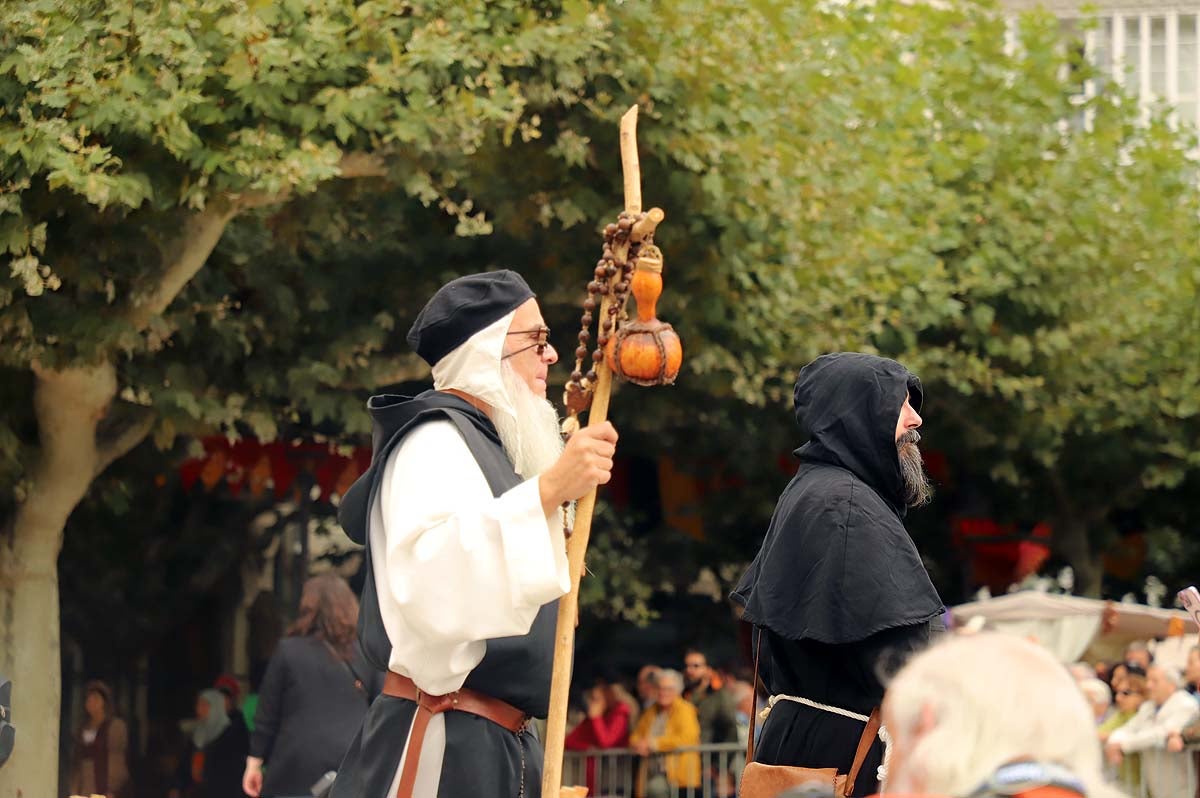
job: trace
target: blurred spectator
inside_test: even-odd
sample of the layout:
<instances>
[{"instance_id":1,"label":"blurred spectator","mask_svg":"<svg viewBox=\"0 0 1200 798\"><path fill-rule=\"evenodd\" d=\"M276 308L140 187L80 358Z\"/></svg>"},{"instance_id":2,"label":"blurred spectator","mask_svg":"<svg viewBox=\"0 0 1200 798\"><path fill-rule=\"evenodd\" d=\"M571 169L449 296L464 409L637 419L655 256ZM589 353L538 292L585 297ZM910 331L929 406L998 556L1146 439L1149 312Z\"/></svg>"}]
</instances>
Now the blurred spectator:
<instances>
[{"instance_id":1,"label":"blurred spectator","mask_svg":"<svg viewBox=\"0 0 1200 798\"><path fill-rule=\"evenodd\" d=\"M1147 671L1153 661L1153 657L1146 643L1141 641L1133 641L1127 647L1125 653L1125 662L1135 664Z\"/></svg>"},{"instance_id":2,"label":"blurred spectator","mask_svg":"<svg viewBox=\"0 0 1200 798\"><path fill-rule=\"evenodd\" d=\"M241 687L236 677L231 674L226 673L220 675L212 686L224 695L226 710L232 726L239 727L248 735L251 727L247 722L240 704L241 692Z\"/></svg>"},{"instance_id":3,"label":"blurred spectator","mask_svg":"<svg viewBox=\"0 0 1200 798\"><path fill-rule=\"evenodd\" d=\"M1113 680L1114 712L1098 727L1098 734L1101 741L1106 742L1109 735L1133 718L1147 697L1146 678L1139 670Z\"/></svg>"},{"instance_id":4,"label":"blurred spectator","mask_svg":"<svg viewBox=\"0 0 1200 798\"><path fill-rule=\"evenodd\" d=\"M632 715L638 710L636 700L618 683L601 678L585 693L586 717L565 737L565 750L581 750L623 748L628 746ZM588 795L597 795L595 774L596 762L594 757L589 757L585 760ZM623 782L623 778L617 780Z\"/></svg>"},{"instance_id":5,"label":"blurred spectator","mask_svg":"<svg viewBox=\"0 0 1200 798\"><path fill-rule=\"evenodd\" d=\"M1095 662L1094 669L1095 677L1106 683L1111 688L1111 664L1103 660Z\"/></svg>"},{"instance_id":6,"label":"blurred spectator","mask_svg":"<svg viewBox=\"0 0 1200 798\"><path fill-rule=\"evenodd\" d=\"M732 692L735 704L735 719L739 743L742 747L746 745L749 731L751 714L756 711L753 687L748 683L739 681L727 688Z\"/></svg>"},{"instance_id":7,"label":"blurred spectator","mask_svg":"<svg viewBox=\"0 0 1200 798\"><path fill-rule=\"evenodd\" d=\"M1093 668L1084 662L1077 662L1069 665L1069 670L1073 678L1080 683L1088 679L1094 678L1095 674Z\"/></svg>"},{"instance_id":8,"label":"blurred spectator","mask_svg":"<svg viewBox=\"0 0 1200 798\"><path fill-rule=\"evenodd\" d=\"M1151 666L1147 672L1146 686L1149 700L1143 703L1133 718L1109 736L1105 751L1110 763L1118 766L1127 753L1142 752L1141 774L1146 788L1153 798L1190 798L1189 785L1194 785L1195 769L1191 755L1168 750L1168 744L1200 716L1200 705L1182 689L1182 677L1176 672L1163 666Z\"/></svg>"},{"instance_id":9,"label":"blurred spectator","mask_svg":"<svg viewBox=\"0 0 1200 798\"><path fill-rule=\"evenodd\" d=\"M225 697L218 689L210 688L201 691L197 698L195 710L196 714L192 732L192 753L181 779L181 786L170 790L171 798L179 796L182 788L189 798L245 798L240 780L249 745L245 728L233 725L225 708Z\"/></svg>"},{"instance_id":10,"label":"blurred spectator","mask_svg":"<svg viewBox=\"0 0 1200 798\"><path fill-rule=\"evenodd\" d=\"M1136 716L1138 710L1148 697L1145 675L1136 667L1132 672L1114 681L1114 698L1115 710L1097 729L1100 742L1105 743L1114 731L1123 726ZM1135 753L1124 756L1116 774L1119 784L1127 789L1136 790L1140 784L1140 754Z\"/></svg>"},{"instance_id":11,"label":"blurred spectator","mask_svg":"<svg viewBox=\"0 0 1200 798\"><path fill-rule=\"evenodd\" d=\"M685 653L685 677L687 685L684 697L696 707L701 731L701 744L733 742L737 740L734 700L708 664L706 655L694 648Z\"/></svg>"},{"instance_id":12,"label":"blurred spectator","mask_svg":"<svg viewBox=\"0 0 1200 798\"><path fill-rule=\"evenodd\" d=\"M735 700L732 693L727 689L720 675L712 669L705 654L697 649L689 649L684 656L686 689L683 696L696 707L701 730L701 744L737 742L737 730ZM710 760L710 766L704 776L707 783L707 795L723 796L734 792L733 784L725 784L718 780L721 772L728 770L727 757L717 756Z\"/></svg>"},{"instance_id":13,"label":"blurred spectator","mask_svg":"<svg viewBox=\"0 0 1200 798\"><path fill-rule=\"evenodd\" d=\"M128 736L126 724L116 715L111 688L103 681L95 680L85 684L84 718L72 737L72 752L69 776L69 788L72 795L101 795L113 798L125 795L129 786L129 773L127 765L127 752Z\"/></svg>"},{"instance_id":14,"label":"blurred spectator","mask_svg":"<svg viewBox=\"0 0 1200 798\"><path fill-rule=\"evenodd\" d=\"M642 756L635 794L641 798L665 798L669 796L692 795L701 782L700 755L695 751L656 757L652 754L700 744L700 727L695 707L682 698L683 676L676 671L662 668L658 673L656 702L644 712L630 740L632 747Z\"/></svg>"},{"instance_id":15,"label":"blurred spectator","mask_svg":"<svg viewBox=\"0 0 1200 798\"><path fill-rule=\"evenodd\" d=\"M971 794L1000 768L1025 759L1053 763L1069 770L1082 784L1089 798L1117 798L1122 794L1105 783L1090 708L1070 676L1046 649L1019 638L991 633L970 636L954 636L914 657L890 683L883 706L883 720L892 737L887 792L959 796Z\"/></svg>"},{"instance_id":16,"label":"blurred spectator","mask_svg":"<svg viewBox=\"0 0 1200 798\"><path fill-rule=\"evenodd\" d=\"M1184 677L1187 684L1186 689L1194 696L1200 695L1200 646L1194 646L1189 650L1186 662Z\"/></svg>"},{"instance_id":17,"label":"blurred spectator","mask_svg":"<svg viewBox=\"0 0 1200 798\"><path fill-rule=\"evenodd\" d=\"M272 655L260 689L255 728L240 784L249 796L308 796L310 787L329 771L338 769L343 756L360 727L371 701L382 690L382 675L365 661L357 643L358 600L344 579L328 572L311 578L303 586L298 616Z\"/></svg>"},{"instance_id":18,"label":"blurred spectator","mask_svg":"<svg viewBox=\"0 0 1200 798\"><path fill-rule=\"evenodd\" d=\"M659 667L655 665L647 664L640 669L637 676L636 687L642 710L647 709L657 702L657 686Z\"/></svg>"},{"instance_id":19,"label":"blurred spectator","mask_svg":"<svg viewBox=\"0 0 1200 798\"><path fill-rule=\"evenodd\" d=\"M1117 683L1126 676L1128 672L1128 665L1122 661L1113 665L1109 673L1109 683L1111 688L1115 691ZM1141 675L1144 677L1144 670Z\"/></svg>"},{"instance_id":20,"label":"blurred spectator","mask_svg":"<svg viewBox=\"0 0 1200 798\"><path fill-rule=\"evenodd\" d=\"M1106 721L1112 702L1112 694L1110 688L1102 681L1094 677L1091 677L1078 682L1080 689L1088 700L1093 712L1095 720L1098 725Z\"/></svg>"}]
</instances>

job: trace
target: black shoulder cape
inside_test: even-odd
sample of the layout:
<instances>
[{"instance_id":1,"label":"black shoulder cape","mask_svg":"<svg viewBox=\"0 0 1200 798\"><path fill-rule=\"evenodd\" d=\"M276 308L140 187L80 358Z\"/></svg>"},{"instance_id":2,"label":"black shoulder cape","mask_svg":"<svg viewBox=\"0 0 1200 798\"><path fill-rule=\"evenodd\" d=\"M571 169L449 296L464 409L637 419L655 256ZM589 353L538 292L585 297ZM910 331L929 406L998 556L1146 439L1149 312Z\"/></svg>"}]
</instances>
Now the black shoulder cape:
<instances>
[{"instance_id":1,"label":"black shoulder cape","mask_svg":"<svg viewBox=\"0 0 1200 798\"><path fill-rule=\"evenodd\" d=\"M730 598L744 608L744 619L791 640L812 640L833 644L856 642L885 629L926 623L945 611L902 521L906 511L894 429L907 394L918 410L923 400L919 380L896 361L855 353L839 353L820 357L802 371L795 390L796 417L810 440L794 452L802 462L797 473L781 495L761 549Z\"/></svg>"}]
</instances>

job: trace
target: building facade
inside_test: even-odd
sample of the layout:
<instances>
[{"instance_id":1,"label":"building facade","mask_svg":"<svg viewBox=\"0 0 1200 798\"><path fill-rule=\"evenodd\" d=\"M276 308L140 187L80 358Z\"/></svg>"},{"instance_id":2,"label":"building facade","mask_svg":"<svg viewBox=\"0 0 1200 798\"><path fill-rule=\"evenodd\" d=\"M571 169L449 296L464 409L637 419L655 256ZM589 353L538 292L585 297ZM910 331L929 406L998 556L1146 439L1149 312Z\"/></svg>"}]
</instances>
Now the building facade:
<instances>
[{"instance_id":1,"label":"building facade","mask_svg":"<svg viewBox=\"0 0 1200 798\"><path fill-rule=\"evenodd\" d=\"M1051 0L1044 2L1029 0L1003 0L1004 7L1013 13L1043 6L1062 21L1064 32L1076 33L1083 42L1089 57L1108 79L1122 85L1146 107L1165 102L1174 109L1174 118L1200 127L1200 0L1184 0L1174 3L1157 0L1124 0L1115 3L1107 0L1091 4L1085 13L1082 3L1071 0ZM1094 28L1085 24L1090 18L1096 20ZM1092 84L1086 90L1093 92L1099 88Z\"/></svg>"}]
</instances>

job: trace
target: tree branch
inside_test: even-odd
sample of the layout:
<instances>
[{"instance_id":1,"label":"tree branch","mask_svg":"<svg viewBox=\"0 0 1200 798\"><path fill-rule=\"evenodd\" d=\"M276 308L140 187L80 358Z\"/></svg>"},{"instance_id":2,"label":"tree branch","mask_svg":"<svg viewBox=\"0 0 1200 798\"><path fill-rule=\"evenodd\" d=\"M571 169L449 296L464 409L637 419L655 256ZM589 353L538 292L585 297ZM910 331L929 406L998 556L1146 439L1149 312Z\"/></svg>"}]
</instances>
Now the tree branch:
<instances>
[{"instance_id":1,"label":"tree branch","mask_svg":"<svg viewBox=\"0 0 1200 798\"><path fill-rule=\"evenodd\" d=\"M95 468L95 475L99 475L115 460L123 456L145 439L153 427L157 416L150 410L143 409L135 413L110 434L106 435L102 441L98 434ZM117 427L117 423L111 426Z\"/></svg>"},{"instance_id":2,"label":"tree branch","mask_svg":"<svg viewBox=\"0 0 1200 798\"><path fill-rule=\"evenodd\" d=\"M355 152L344 154L339 163L339 178L344 179L354 179L368 177L382 177L387 175L386 161L382 156L372 153ZM287 201L292 195L291 187L277 192L266 192L250 191L232 197L238 210L245 210L279 204Z\"/></svg>"},{"instance_id":3,"label":"tree branch","mask_svg":"<svg viewBox=\"0 0 1200 798\"><path fill-rule=\"evenodd\" d=\"M282 203L290 197L291 189L272 193L254 192L214 199L204 210L189 217L180 232L163 247L164 272L150 293L134 303L127 314L131 323L137 330L145 330L154 316L161 314L202 267L220 239L228 223L240 212L247 209ZM340 177L348 179L383 176L387 174L386 162L381 155L370 153L347 153L339 161Z\"/></svg>"},{"instance_id":4,"label":"tree branch","mask_svg":"<svg viewBox=\"0 0 1200 798\"><path fill-rule=\"evenodd\" d=\"M428 378L430 370L428 365L416 355L410 354L388 358L386 362L371 364L361 378L342 384L345 390L354 390L362 388L371 389L409 381Z\"/></svg>"},{"instance_id":5,"label":"tree branch","mask_svg":"<svg viewBox=\"0 0 1200 798\"><path fill-rule=\"evenodd\" d=\"M357 152L344 154L339 165L341 178L346 179L369 177L385 177L388 172L386 162L383 156L375 153L368 153Z\"/></svg>"},{"instance_id":6,"label":"tree branch","mask_svg":"<svg viewBox=\"0 0 1200 798\"><path fill-rule=\"evenodd\" d=\"M129 321L139 331L146 329L152 318L162 313L204 264L215 247L229 222L236 214L238 209L226 203L213 202L204 210L188 218L180 232L163 247L163 261L165 268L150 293L135 302L128 312Z\"/></svg>"}]
</instances>

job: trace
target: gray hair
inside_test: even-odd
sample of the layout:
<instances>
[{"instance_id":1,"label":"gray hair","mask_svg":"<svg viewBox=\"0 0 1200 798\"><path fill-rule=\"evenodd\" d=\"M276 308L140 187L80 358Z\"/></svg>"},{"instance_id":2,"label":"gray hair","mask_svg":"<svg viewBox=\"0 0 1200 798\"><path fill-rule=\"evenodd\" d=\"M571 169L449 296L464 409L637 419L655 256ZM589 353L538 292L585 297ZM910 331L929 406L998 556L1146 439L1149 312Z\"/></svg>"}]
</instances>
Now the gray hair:
<instances>
[{"instance_id":1,"label":"gray hair","mask_svg":"<svg viewBox=\"0 0 1200 798\"><path fill-rule=\"evenodd\" d=\"M1068 667L1071 674L1077 681L1081 683L1089 679L1095 678L1095 672L1093 668L1086 663L1082 662L1075 662Z\"/></svg>"},{"instance_id":2,"label":"gray hair","mask_svg":"<svg viewBox=\"0 0 1200 798\"><path fill-rule=\"evenodd\" d=\"M1105 783L1100 749L1095 737L1094 712L1064 667L1045 648L1015 636L993 633L951 637L914 657L889 685L883 708L891 737L909 753L889 779L888 791L946 795L966 795L1004 764L1018 757L1031 756L1057 763L1071 770L1086 786L1088 798L1116 798L1122 794ZM926 719L933 719L933 727L926 727ZM1028 711L1029 706L1039 707L1033 714Z\"/></svg>"},{"instance_id":3,"label":"gray hair","mask_svg":"<svg viewBox=\"0 0 1200 798\"><path fill-rule=\"evenodd\" d=\"M1079 688L1089 700L1094 704L1099 704L1105 707L1109 706L1112 701L1112 693L1108 685L1095 677L1079 681Z\"/></svg>"},{"instance_id":4,"label":"gray hair","mask_svg":"<svg viewBox=\"0 0 1200 798\"><path fill-rule=\"evenodd\" d=\"M684 678L677 670L663 668L658 671L657 678L660 683L663 679L667 679L674 683L677 689L682 692L684 685Z\"/></svg>"},{"instance_id":5,"label":"gray hair","mask_svg":"<svg viewBox=\"0 0 1200 798\"><path fill-rule=\"evenodd\" d=\"M1162 664L1151 664L1149 670L1158 670L1166 680L1177 688L1184 687L1184 682L1183 674L1177 669L1171 666Z\"/></svg>"}]
</instances>

